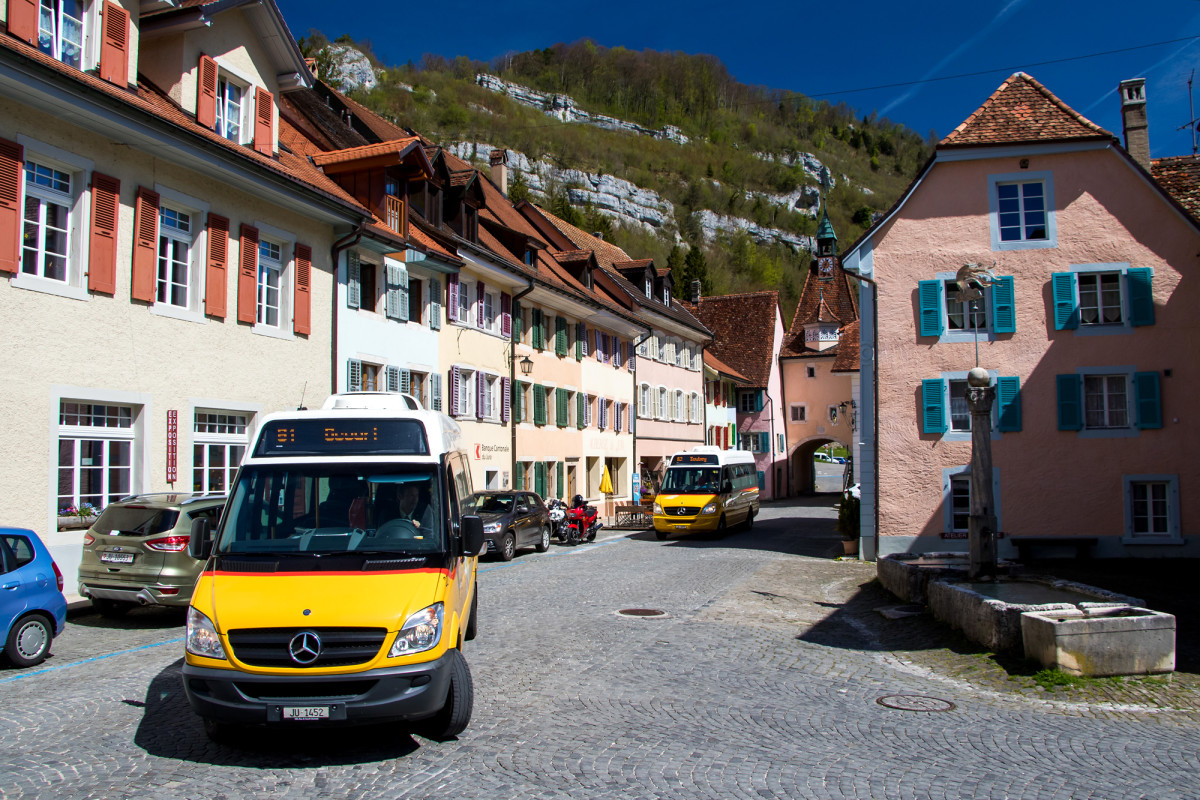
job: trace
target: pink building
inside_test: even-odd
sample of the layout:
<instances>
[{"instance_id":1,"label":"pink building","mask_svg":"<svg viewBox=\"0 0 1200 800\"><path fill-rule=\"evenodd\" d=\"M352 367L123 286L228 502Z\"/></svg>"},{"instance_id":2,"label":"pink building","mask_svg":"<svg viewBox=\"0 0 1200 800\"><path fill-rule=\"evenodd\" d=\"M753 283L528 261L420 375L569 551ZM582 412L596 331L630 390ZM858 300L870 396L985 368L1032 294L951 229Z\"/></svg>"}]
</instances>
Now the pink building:
<instances>
[{"instance_id":1,"label":"pink building","mask_svg":"<svg viewBox=\"0 0 1200 800\"><path fill-rule=\"evenodd\" d=\"M980 108L939 144L932 159L896 205L852 247L842 260L846 268L878 284L862 291L860 431L863 555L966 549L970 493L971 421L964 397L966 373L977 363L991 373L998 394L992 416L993 487L1001 557L1015 557L1014 537L1095 537L1094 554L1111 557L1200 556L1200 545L1181 498L1200 484L1195 454L1200 443L1200 427L1186 416L1186 398L1195 396L1197 285L1185 279L1200 253L1200 224L1172 195L1196 188L1195 171L1170 163L1176 187L1151 175L1142 80L1121 84L1127 144L1078 114L1031 77L1019 72L1006 80ZM977 302L964 302L954 276L967 263L977 263L997 276ZM1061 549L1043 554L1074 555L1075 549Z\"/></svg>"}]
</instances>

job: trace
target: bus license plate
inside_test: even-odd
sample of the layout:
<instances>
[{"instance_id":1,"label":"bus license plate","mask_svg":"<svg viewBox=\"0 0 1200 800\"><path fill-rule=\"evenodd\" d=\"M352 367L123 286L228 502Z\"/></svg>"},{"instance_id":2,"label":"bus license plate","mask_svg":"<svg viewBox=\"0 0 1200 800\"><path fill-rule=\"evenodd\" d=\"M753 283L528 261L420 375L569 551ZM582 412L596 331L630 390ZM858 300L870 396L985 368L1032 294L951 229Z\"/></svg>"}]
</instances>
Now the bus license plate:
<instances>
[{"instance_id":1,"label":"bus license plate","mask_svg":"<svg viewBox=\"0 0 1200 800\"><path fill-rule=\"evenodd\" d=\"M674 527L677 530L687 530L689 526L685 524L675 524Z\"/></svg>"},{"instance_id":2,"label":"bus license plate","mask_svg":"<svg viewBox=\"0 0 1200 800\"><path fill-rule=\"evenodd\" d=\"M303 707L282 707L282 719L310 720L327 719L330 715L330 708L327 706L307 706Z\"/></svg>"},{"instance_id":3,"label":"bus license plate","mask_svg":"<svg viewBox=\"0 0 1200 800\"><path fill-rule=\"evenodd\" d=\"M134 554L102 553L100 556L100 561L108 563L133 564L134 559Z\"/></svg>"}]
</instances>

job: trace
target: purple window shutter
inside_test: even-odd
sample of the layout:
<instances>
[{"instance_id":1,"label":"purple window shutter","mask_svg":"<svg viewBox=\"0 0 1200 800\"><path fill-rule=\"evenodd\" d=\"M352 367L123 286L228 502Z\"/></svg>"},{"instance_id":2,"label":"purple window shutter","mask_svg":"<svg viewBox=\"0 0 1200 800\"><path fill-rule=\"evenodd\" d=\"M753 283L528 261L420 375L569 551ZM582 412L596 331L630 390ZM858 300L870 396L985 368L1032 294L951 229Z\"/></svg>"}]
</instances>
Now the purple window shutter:
<instances>
[{"instance_id":1,"label":"purple window shutter","mask_svg":"<svg viewBox=\"0 0 1200 800\"><path fill-rule=\"evenodd\" d=\"M506 293L501 293L501 334L505 337L511 337L512 330L511 323L511 296Z\"/></svg>"},{"instance_id":2,"label":"purple window shutter","mask_svg":"<svg viewBox=\"0 0 1200 800\"><path fill-rule=\"evenodd\" d=\"M459 379L459 372L457 367L451 367L449 378L450 400L450 413L455 416L459 410L459 392L460 388Z\"/></svg>"},{"instance_id":3,"label":"purple window shutter","mask_svg":"<svg viewBox=\"0 0 1200 800\"><path fill-rule=\"evenodd\" d=\"M502 396L501 413L501 420L505 423L509 422L511 414L511 399L510 380L507 376L501 379L501 392Z\"/></svg>"},{"instance_id":4,"label":"purple window shutter","mask_svg":"<svg viewBox=\"0 0 1200 800\"><path fill-rule=\"evenodd\" d=\"M454 321L458 321L458 304L459 283L457 275L450 275L448 279L448 303L447 312L449 320ZM455 408L453 400L451 406Z\"/></svg>"},{"instance_id":5,"label":"purple window shutter","mask_svg":"<svg viewBox=\"0 0 1200 800\"><path fill-rule=\"evenodd\" d=\"M481 373L476 371L476 416L481 419L486 417L487 383L485 376Z\"/></svg>"},{"instance_id":6,"label":"purple window shutter","mask_svg":"<svg viewBox=\"0 0 1200 800\"><path fill-rule=\"evenodd\" d=\"M614 404L614 428L615 432L620 433L622 429L622 405L619 401Z\"/></svg>"},{"instance_id":7,"label":"purple window shutter","mask_svg":"<svg viewBox=\"0 0 1200 800\"><path fill-rule=\"evenodd\" d=\"M594 332L594 340L595 356L598 361L603 361L603 354L601 350L601 331L597 328Z\"/></svg>"},{"instance_id":8,"label":"purple window shutter","mask_svg":"<svg viewBox=\"0 0 1200 800\"><path fill-rule=\"evenodd\" d=\"M485 320L484 310L485 292L485 285L483 281L477 282L477 326L483 329Z\"/></svg>"},{"instance_id":9,"label":"purple window shutter","mask_svg":"<svg viewBox=\"0 0 1200 800\"><path fill-rule=\"evenodd\" d=\"M620 358L619 365L628 369L628 346L625 341L621 341L619 347Z\"/></svg>"}]
</instances>

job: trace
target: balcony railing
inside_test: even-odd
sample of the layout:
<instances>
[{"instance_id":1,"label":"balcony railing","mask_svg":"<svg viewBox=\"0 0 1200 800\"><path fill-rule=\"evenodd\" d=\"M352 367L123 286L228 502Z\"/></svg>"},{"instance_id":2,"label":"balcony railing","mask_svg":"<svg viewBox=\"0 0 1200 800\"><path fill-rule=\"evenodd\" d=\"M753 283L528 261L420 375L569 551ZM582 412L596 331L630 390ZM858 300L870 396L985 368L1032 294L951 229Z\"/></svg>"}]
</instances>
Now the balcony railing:
<instances>
[{"instance_id":1,"label":"balcony railing","mask_svg":"<svg viewBox=\"0 0 1200 800\"><path fill-rule=\"evenodd\" d=\"M404 200L396 196L388 195L385 201L385 222L388 227L404 236L407 236L407 219L404 208Z\"/></svg>"}]
</instances>

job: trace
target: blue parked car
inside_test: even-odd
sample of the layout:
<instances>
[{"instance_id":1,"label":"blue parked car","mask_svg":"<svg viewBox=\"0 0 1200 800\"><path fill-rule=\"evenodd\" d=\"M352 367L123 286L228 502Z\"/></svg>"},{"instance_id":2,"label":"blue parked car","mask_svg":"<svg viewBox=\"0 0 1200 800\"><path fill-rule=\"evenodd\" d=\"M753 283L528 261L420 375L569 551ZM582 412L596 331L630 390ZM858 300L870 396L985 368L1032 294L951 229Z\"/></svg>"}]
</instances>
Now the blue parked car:
<instances>
[{"instance_id":1,"label":"blue parked car","mask_svg":"<svg viewBox=\"0 0 1200 800\"><path fill-rule=\"evenodd\" d=\"M67 603L62 591L64 581L62 574L46 547L32 530L17 528L0 528L0 634L4 642L4 653L12 664L18 667L28 667L42 662L48 656L52 639L63 631L66 621Z\"/></svg>"}]
</instances>

